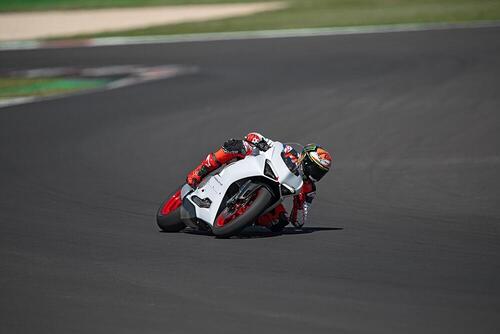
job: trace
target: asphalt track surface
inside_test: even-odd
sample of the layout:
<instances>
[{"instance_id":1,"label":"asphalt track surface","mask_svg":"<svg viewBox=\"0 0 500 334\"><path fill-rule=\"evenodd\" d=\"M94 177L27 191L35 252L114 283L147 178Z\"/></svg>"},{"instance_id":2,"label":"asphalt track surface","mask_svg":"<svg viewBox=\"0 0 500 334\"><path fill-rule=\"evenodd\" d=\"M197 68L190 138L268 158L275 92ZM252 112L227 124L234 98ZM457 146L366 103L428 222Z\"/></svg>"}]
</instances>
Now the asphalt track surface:
<instances>
[{"instance_id":1,"label":"asphalt track surface","mask_svg":"<svg viewBox=\"0 0 500 334\"><path fill-rule=\"evenodd\" d=\"M500 28L480 29L137 46L1 52L0 63L3 70L56 66L97 66L123 64L179 64L199 66L197 74L99 93L0 109L0 195L1 287L0 333L498 333L500 322ZM160 201L182 181L187 171L230 137L240 137L253 130L282 141L319 142L335 153L335 170L320 183L308 228L301 234L289 230L278 237L259 232L256 236L224 240L202 235L159 233L154 217Z\"/></svg>"}]
</instances>

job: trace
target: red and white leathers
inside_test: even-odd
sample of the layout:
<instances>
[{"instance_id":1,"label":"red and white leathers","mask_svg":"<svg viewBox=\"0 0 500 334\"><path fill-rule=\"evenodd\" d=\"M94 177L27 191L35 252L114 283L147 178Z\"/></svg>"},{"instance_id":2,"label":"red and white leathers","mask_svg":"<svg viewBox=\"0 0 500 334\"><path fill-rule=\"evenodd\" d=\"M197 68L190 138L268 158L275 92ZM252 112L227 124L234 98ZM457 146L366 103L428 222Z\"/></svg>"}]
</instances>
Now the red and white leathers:
<instances>
[{"instance_id":1,"label":"red and white leathers","mask_svg":"<svg viewBox=\"0 0 500 334\"><path fill-rule=\"evenodd\" d=\"M225 142L220 149L215 152L208 154L206 158L192 171L187 176L186 182L194 188L211 172L233 160L239 160L251 154L256 150L266 150L269 148L268 139L258 133L252 132L245 136L243 140L231 139ZM293 208L289 218L283 204L280 204L270 212L258 218L257 225L265 226L273 230L280 230L290 223L300 228L306 222L308 213L313 199L315 195L316 188L314 182L304 176L304 183L300 193L293 198ZM299 163L299 158L297 153L291 146L285 145L285 156L291 159L293 163Z\"/></svg>"}]
</instances>

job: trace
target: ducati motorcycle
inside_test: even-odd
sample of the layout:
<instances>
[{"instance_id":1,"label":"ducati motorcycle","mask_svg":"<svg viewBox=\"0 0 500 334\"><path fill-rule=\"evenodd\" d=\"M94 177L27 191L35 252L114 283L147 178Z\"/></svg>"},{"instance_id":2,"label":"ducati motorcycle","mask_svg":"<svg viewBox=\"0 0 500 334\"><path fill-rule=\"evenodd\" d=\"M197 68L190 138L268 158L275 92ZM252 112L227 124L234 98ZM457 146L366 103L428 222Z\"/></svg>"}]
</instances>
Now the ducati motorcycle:
<instances>
[{"instance_id":1,"label":"ducati motorcycle","mask_svg":"<svg viewBox=\"0 0 500 334\"><path fill-rule=\"evenodd\" d=\"M272 210L286 198L298 194L301 189L303 182L297 166L284 152L285 145L277 141L271 141L266 151L254 149L254 154L248 155L244 159L228 164L214 173L208 176L194 190L190 185L185 184L162 203L157 213L157 224L164 232L176 232L188 227L196 230L207 231L220 238L227 238L238 234L246 227L251 225L262 215Z\"/></svg>"}]
</instances>

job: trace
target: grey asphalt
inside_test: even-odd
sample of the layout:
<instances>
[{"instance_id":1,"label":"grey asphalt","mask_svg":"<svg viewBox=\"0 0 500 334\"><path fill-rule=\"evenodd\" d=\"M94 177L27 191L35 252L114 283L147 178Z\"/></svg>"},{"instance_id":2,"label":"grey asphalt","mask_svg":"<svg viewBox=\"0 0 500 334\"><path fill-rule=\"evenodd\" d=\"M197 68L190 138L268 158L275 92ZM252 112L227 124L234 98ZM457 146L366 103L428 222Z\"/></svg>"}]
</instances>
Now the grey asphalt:
<instances>
[{"instance_id":1,"label":"grey asphalt","mask_svg":"<svg viewBox=\"0 0 500 334\"><path fill-rule=\"evenodd\" d=\"M500 28L487 28L481 29L113 47L0 52L0 70L58 66L98 66L124 64L177 64L199 66L199 73L105 92L0 109L0 293L0 333L499 333L500 320ZM273 139L292 142L319 142L334 153L336 170L318 184L318 195L305 233L288 230L278 237L260 233L237 239L219 240L205 235L159 233L154 217L159 204L207 153L217 148L226 140L256 130Z\"/></svg>"}]
</instances>

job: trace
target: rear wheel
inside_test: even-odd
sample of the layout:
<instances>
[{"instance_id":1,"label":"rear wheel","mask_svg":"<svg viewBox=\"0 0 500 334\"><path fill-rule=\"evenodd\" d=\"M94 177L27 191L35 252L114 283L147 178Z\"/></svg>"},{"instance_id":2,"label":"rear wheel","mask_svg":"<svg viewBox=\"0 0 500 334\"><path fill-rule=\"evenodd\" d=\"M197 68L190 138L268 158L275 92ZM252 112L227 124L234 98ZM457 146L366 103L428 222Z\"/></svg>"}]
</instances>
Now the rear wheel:
<instances>
[{"instance_id":1,"label":"rear wheel","mask_svg":"<svg viewBox=\"0 0 500 334\"><path fill-rule=\"evenodd\" d=\"M216 237L225 238L238 234L243 229L254 221L265 210L272 198L271 192L266 187L262 187L242 203L237 203L231 208L226 207L217 217L211 231Z\"/></svg>"},{"instance_id":2,"label":"rear wheel","mask_svg":"<svg viewBox=\"0 0 500 334\"><path fill-rule=\"evenodd\" d=\"M181 212L182 202L180 194L180 190L179 190L168 198L162 205L158 211L157 216L157 224L163 231L168 232L179 232L187 226L182 222L181 216Z\"/></svg>"}]
</instances>

